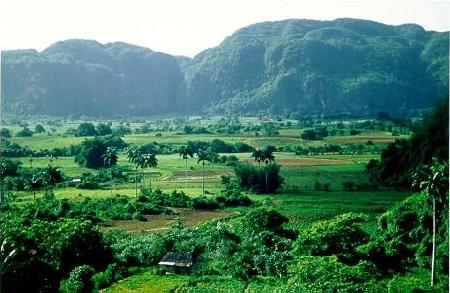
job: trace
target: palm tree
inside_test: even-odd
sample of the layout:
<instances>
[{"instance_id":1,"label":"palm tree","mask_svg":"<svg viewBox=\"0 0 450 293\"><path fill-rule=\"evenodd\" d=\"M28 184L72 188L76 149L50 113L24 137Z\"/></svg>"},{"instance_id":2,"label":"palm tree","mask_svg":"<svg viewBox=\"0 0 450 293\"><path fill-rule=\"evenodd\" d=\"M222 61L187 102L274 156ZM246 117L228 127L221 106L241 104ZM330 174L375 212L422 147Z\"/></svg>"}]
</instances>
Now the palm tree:
<instances>
[{"instance_id":1,"label":"palm tree","mask_svg":"<svg viewBox=\"0 0 450 293\"><path fill-rule=\"evenodd\" d=\"M33 195L34 203L36 203L36 190L42 187L42 179L40 175L38 174L32 174L31 178L28 179L30 180L27 180L25 188L28 190L32 190L33 191Z\"/></svg>"},{"instance_id":2,"label":"palm tree","mask_svg":"<svg viewBox=\"0 0 450 293\"><path fill-rule=\"evenodd\" d=\"M261 150L259 149L255 149L257 150L254 150L251 156L251 158L252 156L257 163L258 163L259 166L259 168L263 159L263 154L265 153Z\"/></svg>"},{"instance_id":3,"label":"palm tree","mask_svg":"<svg viewBox=\"0 0 450 293\"><path fill-rule=\"evenodd\" d=\"M138 163L142 170L149 167L152 168L156 168L158 164L158 161L155 154L151 153L146 153L148 154L143 154L140 158L139 162ZM149 180L150 184L150 191L151 189L151 175ZM143 184L145 187L144 180L144 173L143 176Z\"/></svg>"},{"instance_id":4,"label":"palm tree","mask_svg":"<svg viewBox=\"0 0 450 293\"><path fill-rule=\"evenodd\" d=\"M53 166L49 164L42 170L41 174L42 180L46 188L46 196L48 196L48 190L50 189L52 195L52 199L54 199L53 190L54 185L60 182L62 182L63 178L62 174L59 168L60 167Z\"/></svg>"},{"instance_id":5,"label":"palm tree","mask_svg":"<svg viewBox=\"0 0 450 293\"><path fill-rule=\"evenodd\" d=\"M185 181L186 179L185 186L185 191L187 195L188 174L188 169L187 167L188 157L190 157L192 158L194 154L191 148L189 148L185 146L181 146L179 150L178 151L179 155L185 160Z\"/></svg>"},{"instance_id":6,"label":"palm tree","mask_svg":"<svg viewBox=\"0 0 450 293\"><path fill-rule=\"evenodd\" d=\"M437 201L441 202L446 200L444 195L448 194L448 181L449 167L447 162L443 161L441 162L438 158L433 158L432 163L429 167L423 168L416 173L414 177L414 184L419 187L432 202L432 216L433 220L432 231L432 252L431 275L431 286L433 286L435 282L436 272L435 268L436 258L436 203Z\"/></svg>"},{"instance_id":7,"label":"palm tree","mask_svg":"<svg viewBox=\"0 0 450 293\"><path fill-rule=\"evenodd\" d=\"M30 165L31 170L33 168L33 164L34 158L33 160L33 155L30 155L29 159Z\"/></svg>"},{"instance_id":8,"label":"palm tree","mask_svg":"<svg viewBox=\"0 0 450 293\"><path fill-rule=\"evenodd\" d=\"M205 161L209 161L211 160L208 152L200 149L201 150L198 150L196 154L197 156L197 164L201 162L202 162L202 194L204 197L205 191L204 172L205 162Z\"/></svg>"},{"instance_id":9,"label":"palm tree","mask_svg":"<svg viewBox=\"0 0 450 293\"><path fill-rule=\"evenodd\" d=\"M135 166L135 194L137 198L138 193L137 176L137 170L140 165L140 163L142 156L142 152L139 148L135 147L132 147L127 150L127 155L128 161L134 164Z\"/></svg>"},{"instance_id":10,"label":"palm tree","mask_svg":"<svg viewBox=\"0 0 450 293\"><path fill-rule=\"evenodd\" d=\"M274 161L275 159L275 157L272 150L268 148L266 148L262 153L261 160L266 164L265 173L265 177L266 193L268 193L268 164Z\"/></svg>"},{"instance_id":11,"label":"palm tree","mask_svg":"<svg viewBox=\"0 0 450 293\"><path fill-rule=\"evenodd\" d=\"M110 168L110 187L111 197L112 195L112 191L113 171L113 166L117 164L118 159L117 152L115 148L108 147L106 151L102 156L104 163L105 166Z\"/></svg>"},{"instance_id":12,"label":"palm tree","mask_svg":"<svg viewBox=\"0 0 450 293\"><path fill-rule=\"evenodd\" d=\"M3 200L3 179L4 179L7 167L5 162L1 161L0 162L0 204L2 204ZM2 160L2 158L0 155L0 160Z\"/></svg>"}]
</instances>

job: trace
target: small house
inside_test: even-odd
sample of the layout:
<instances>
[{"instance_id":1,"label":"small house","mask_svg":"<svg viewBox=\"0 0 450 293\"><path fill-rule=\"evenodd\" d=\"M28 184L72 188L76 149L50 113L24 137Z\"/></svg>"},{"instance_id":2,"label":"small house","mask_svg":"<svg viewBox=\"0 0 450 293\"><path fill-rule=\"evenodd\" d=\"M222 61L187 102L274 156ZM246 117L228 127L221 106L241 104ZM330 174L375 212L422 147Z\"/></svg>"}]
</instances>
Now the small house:
<instances>
[{"instance_id":1,"label":"small house","mask_svg":"<svg viewBox=\"0 0 450 293\"><path fill-rule=\"evenodd\" d=\"M192 252L184 253L168 252L161 260L158 264L160 267L169 272L181 274L188 274L191 272L191 268L193 264L193 259Z\"/></svg>"}]
</instances>

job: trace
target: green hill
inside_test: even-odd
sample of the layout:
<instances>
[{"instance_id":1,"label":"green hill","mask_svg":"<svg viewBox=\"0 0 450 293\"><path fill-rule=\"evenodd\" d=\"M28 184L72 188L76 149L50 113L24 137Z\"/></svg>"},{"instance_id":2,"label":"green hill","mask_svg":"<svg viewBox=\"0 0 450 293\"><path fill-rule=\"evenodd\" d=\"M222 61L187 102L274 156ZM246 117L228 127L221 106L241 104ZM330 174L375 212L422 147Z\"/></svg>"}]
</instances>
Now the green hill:
<instances>
[{"instance_id":1,"label":"green hill","mask_svg":"<svg viewBox=\"0 0 450 293\"><path fill-rule=\"evenodd\" d=\"M5 112L14 114L79 115L112 117L117 116L138 116L169 113L216 113L251 114L266 112L297 116L314 114L337 115L341 114L372 115L382 111L395 115L430 107L436 100L448 94L448 33L430 32L415 24L392 26L371 21L352 19L338 19L333 21L291 20L258 23L241 29L225 39L219 46L203 51L192 59L155 52L148 49L122 43L100 44L94 41L72 40L56 43L40 53L34 50L7 51L3 53L2 64L3 75L2 86L3 108Z\"/></svg>"},{"instance_id":2,"label":"green hill","mask_svg":"<svg viewBox=\"0 0 450 293\"><path fill-rule=\"evenodd\" d=\"M7 51L3 53L2 64L3 69L2 92L4 99L3 109L7 113L42 114L63 116L72 115L103 116L145 115L177 110L175 106L178 87L183 78L176 58L166 54L154 52L148 49L123 43L113 43L102 45L94 41L80 40L69 40L56 43L40 53L34 50Z\"/></svg>"},{"instance_id":3,"label":"green hill","mask_svg":"<svg viewBox=\"0 0 450 293\"><path fill-rule=\"evenodd\" d=\"M277 113L320 114L337 114L345 112L355 114L369 114L381 111L390 113L428 107L438 98L446 95L448 88L448 33L427 32L420 26L411 24L399 26L391 26L369 21L352 19L338 19L334 21L292 20L260 23L243 28L224 40L220 46L203 52L195 57L190 66L185 68L185 84L187 99L191 105L206 105L209 110L217 112L254 112L265 110Z\"/></svg>"}]
</instances>

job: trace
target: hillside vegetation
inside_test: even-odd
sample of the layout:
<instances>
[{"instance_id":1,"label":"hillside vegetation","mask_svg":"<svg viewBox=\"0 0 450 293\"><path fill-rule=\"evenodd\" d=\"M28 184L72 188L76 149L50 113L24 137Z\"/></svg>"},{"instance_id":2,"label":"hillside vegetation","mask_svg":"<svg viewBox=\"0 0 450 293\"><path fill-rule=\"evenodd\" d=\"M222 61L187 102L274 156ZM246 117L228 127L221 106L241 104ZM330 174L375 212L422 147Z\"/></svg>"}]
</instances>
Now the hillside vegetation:
<instances>
[{"instance_id":1,"label":"hillside vegetation","mask_svg":"<svg viewBox=\"0 0 450 293\"><path fill-rule=\"evenodd\" d=\"M446 95L448 87L448 34L426 31L418 25L410 24L394 26L358 19L339 19L332 21L292 20L258 23L241 29L225 39L219 46L203 51L192 59L154 52L148 49L123 43L100 44L94 41L82 40L59 41L40 53L34 50L5 51L2 57L3 80L2 85L3 108L5 113L62 116L112 117L117 116L142 116L155 114L184 113L254 114L264 112L289 115L293 118L314 114L334 116L345 114L358 115L374 115L381 111L394 115L414 114L414 110L430 107L437 99Z\"/></svg>"}]
</instances>

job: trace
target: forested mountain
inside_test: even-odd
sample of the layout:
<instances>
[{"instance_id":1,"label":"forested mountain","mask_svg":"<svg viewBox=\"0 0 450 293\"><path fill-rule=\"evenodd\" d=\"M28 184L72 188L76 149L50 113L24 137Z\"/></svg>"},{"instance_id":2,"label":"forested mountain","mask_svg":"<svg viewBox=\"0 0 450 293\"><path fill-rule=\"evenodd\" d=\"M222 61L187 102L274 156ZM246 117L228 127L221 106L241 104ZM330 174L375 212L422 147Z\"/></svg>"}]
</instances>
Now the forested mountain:
<instances>
[{"instance_id":1,"label":"forested mountain","mask_svg":"<svg viewBox=\"0 0 450 293\"><path fill-rule=\"evenodd\" d=\"M2 60L3 78L2 82L4 102L4 111L12 113L28 113L66 116L71 114L92 116L145 115L175 111L176 99L178 87L183 78L176 58L166 54L154 52L148 49L123 43L113 43L102 45L95 41L79 40L71 40L56 43L40 53L34 50L28 50L8 51L4 52Z\"/></svg>"},{"instance_id":2,"label":"forested mountain","mask_svg":"<svg viewBox=\"0 0 450 293\"><path fill-rule=\"evenodd\" d=\"M381 111L396 114L429 107L448 92L448 33L428 32L418 25L410 24L394 26L364 20L338 19L333 21L291 20L258 23L241 29L225 39L219 46L203 51L192 59L153 52L148 49L120 43L102 45L94 41L72 40L57 43L40 53L33 50L6 51L2 58L4 110L11 113L33 113L57 115L82 114L93 116L144 115L179 112L198 113L204 112L245 114L263 111L297 116L315 114L334 115L344 113L363 115L377 113Z\"/></svg>"},{"instance_id":3,"label":"forested mountain","mask_svg":"<svg viewBox=\"0 0 450 293\"><path fill-rule=\"evenodd\" d=\"M239 30L217 47L203 52L195 57L192 63L185 71L185 79L188 100L193 99L200 102L190 104L209 104L214 111L254 111L270 108L273 112L326 113L330 114L339 112L364 113L382 111L392 112L431 106L432 99L446 94L448 87L448 33L427 32L418 25L391 26L369 21L350 19L340 19L333 21L291 20L255 24Z\"/></svg>"}]
</instances>

